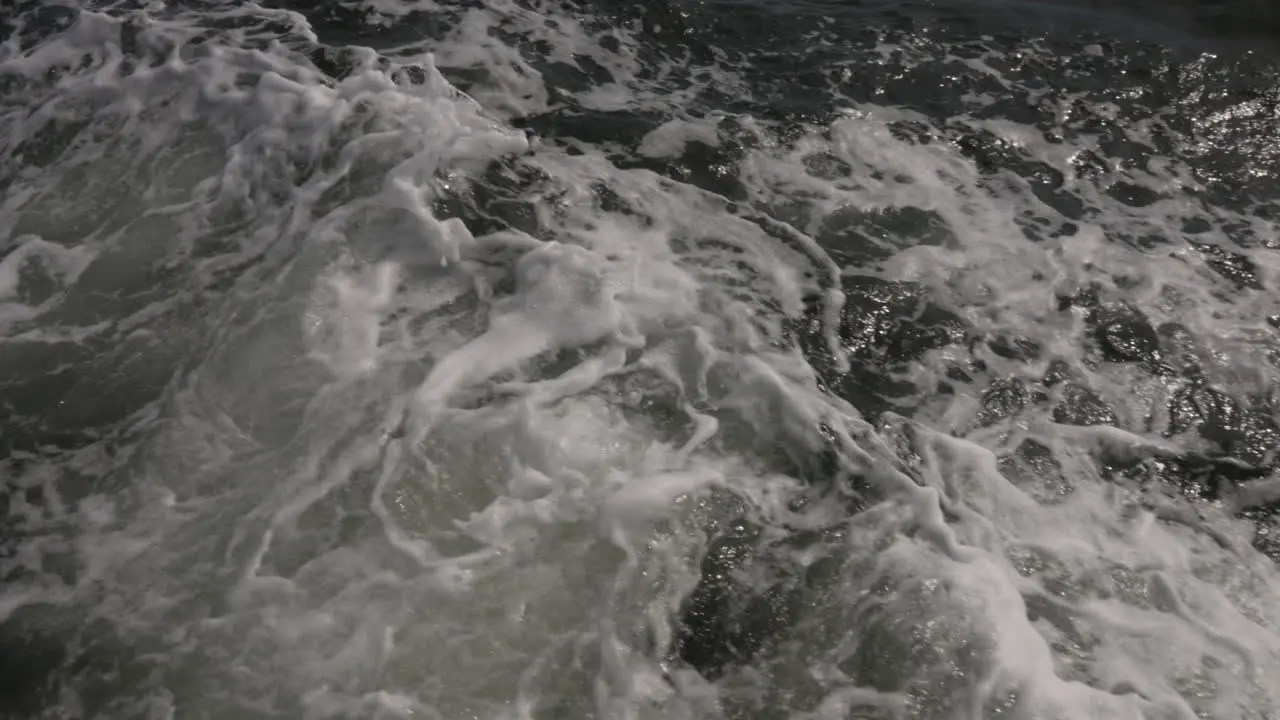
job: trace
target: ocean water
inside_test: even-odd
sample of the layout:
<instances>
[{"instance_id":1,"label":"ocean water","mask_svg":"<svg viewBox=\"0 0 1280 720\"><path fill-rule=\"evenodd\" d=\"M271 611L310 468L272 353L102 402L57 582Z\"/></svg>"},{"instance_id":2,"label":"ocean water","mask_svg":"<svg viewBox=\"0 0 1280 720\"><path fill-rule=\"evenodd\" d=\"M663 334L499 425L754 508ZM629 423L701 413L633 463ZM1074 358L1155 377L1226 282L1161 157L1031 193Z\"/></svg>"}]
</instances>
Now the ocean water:
<instances>
[{"instance_id":1,"label":"ocean water","mask_svg":"<svg viewBox=\"0 0 1280 720\"><path fill-rule=\"evenodd\" d=\"M793 720L1280 720L1280 295L1280 12L1269 4L1066 0L343 0L10 0L0 13L0 718L68 719Z\"/></svg>"}]
</instances>

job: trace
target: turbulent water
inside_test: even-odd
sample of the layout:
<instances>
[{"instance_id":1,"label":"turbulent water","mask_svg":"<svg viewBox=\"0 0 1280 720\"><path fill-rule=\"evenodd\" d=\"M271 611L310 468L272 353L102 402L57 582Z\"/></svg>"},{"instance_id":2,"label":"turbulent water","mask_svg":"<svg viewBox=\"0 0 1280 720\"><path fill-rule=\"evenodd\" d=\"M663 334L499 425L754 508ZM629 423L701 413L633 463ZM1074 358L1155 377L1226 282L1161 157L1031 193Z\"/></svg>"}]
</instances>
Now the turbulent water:
<instances>
[{"instance_id":1,"label":"turbulent water","mask_svg":"<svg viewBox=\"0 0 1280 720\"><path fill-rule=\"evenodd\" d=\"M765 719L1278 720L1280 714L1280 304L1280 13L1262 0L1234 4L1021 0L442 0L83 2L11 0L0 13L0 718L427 718L448 720Z\"/></svg>"}]
</instances>

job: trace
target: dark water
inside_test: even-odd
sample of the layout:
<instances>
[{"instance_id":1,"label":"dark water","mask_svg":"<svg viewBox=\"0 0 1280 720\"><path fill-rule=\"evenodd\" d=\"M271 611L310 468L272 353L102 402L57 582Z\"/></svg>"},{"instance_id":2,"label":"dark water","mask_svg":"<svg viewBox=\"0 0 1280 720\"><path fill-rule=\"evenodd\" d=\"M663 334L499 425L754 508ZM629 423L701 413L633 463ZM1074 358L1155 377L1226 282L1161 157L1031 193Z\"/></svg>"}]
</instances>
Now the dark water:
<instances>
[{"instance_id":1,"label":"dark water","mask_svg":"<svg viewBox=\"0 0 1280 720\"><path fill-rule=\"evenodd\" d=\"M55 3L20 0L0 17L0 323L0 717L41 718L1203 718L1280 718L1280 481L1274 476L1280 421L1280 7L1266 2L585 2Z\"/></svg>"}]
</instances>

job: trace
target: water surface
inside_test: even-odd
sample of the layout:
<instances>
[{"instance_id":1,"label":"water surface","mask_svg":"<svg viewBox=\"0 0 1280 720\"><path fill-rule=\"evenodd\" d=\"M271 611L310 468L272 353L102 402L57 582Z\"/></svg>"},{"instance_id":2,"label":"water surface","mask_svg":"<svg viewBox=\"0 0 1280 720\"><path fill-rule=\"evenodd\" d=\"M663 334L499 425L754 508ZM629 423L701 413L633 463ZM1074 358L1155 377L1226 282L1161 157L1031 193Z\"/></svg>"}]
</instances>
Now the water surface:
<instances>
[{"instance_id":1,"label":"water surface","mask_svg":"<svg viewBox=\"0 0 1280 720\"><path fill-rule=\"evenodd\" d=\"M59 3L23 0L0 14L0 418L0 715L17 718L940 719L1261 720L1280 717L1280 482L1274 475L1280 371L1280 77L1270 5L1022 0L720 2L462 1Z\"/></svg>"}]
</instances>

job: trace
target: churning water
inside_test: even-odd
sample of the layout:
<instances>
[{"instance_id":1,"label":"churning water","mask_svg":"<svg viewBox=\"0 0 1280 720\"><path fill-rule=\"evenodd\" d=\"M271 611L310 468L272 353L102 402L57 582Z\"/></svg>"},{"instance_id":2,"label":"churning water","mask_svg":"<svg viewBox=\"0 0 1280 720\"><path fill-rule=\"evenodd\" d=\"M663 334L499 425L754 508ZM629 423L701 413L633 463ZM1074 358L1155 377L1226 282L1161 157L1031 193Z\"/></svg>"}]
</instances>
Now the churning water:
<instances>
[{"instance_id":1,"label":"churning water","mask_svg":"<svg viewBox=\"0 0 1280 720\"><path fill-rule=\"evenodd\" d=\"M1280 489L1280 295L1280 22L1271 6L1053 0L653 0L86 1L10 0L0 12L0 710L6 718L762 719L1275 720L1280 717Z\"/></svg>"}]
</instances>

